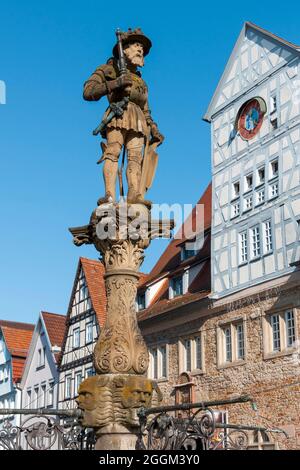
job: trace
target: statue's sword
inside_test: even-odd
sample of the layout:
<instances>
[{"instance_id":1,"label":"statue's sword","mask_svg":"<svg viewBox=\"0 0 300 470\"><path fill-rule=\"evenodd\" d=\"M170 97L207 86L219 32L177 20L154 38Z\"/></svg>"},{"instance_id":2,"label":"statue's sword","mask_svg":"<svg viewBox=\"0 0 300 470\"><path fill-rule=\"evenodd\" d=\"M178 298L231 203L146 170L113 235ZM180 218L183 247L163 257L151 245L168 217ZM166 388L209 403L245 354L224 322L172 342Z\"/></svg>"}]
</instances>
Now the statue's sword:
<instances>
[{"instance_id":1,"label":"statue's sword","mask_svg":"<svg viewBox=\"0 0 300 470\"><path fill-rule=\"evenodd\" d=\"M124 97L122 100L116 103L111 103L110 106L111 111L106 118L102 120L102 121L97 128L93 131L93 135L97 136L98 134L102 132L109 122L115 117L120 117L124 114L124 110L129 101L129 97Z\"/></svg>"},{"instance_id":2,"label":"statue's sword","mask_svg":"<svg viewBox=\"0 0 300 470\"><path fill-rule=\"evenodd\" d=\"M111 103L110 106L111 111L109 114L99 125L93 132L93 135L97 136L107 125L114 117L120 117L122 116L127 105L130 97L124 97L122 100L116 103ZM118 48L118 54L119 56L118 65L120 76L125 75L127 71L126 64L126 60L123 48L122 39L122 33L120 29L117 29L116 32Z\"/></svg>"}]
</instances>

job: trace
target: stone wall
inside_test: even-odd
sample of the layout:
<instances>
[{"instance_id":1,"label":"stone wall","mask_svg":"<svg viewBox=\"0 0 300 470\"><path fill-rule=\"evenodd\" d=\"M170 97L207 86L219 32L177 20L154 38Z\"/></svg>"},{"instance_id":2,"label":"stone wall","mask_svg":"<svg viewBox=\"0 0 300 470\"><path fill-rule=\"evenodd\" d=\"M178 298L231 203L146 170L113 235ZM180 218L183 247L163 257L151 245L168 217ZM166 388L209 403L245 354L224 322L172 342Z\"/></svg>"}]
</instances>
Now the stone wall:
<instances>
[{"instance_id":1,"label":"stone wall","mask_svg":"<svg viewBox=\"0 0 300 470\"><path fill-rule=\"evenodd\" d=\"M279 427L285 430L289 435L288 440L274 435L280 448L300 449L300 349L299 345L300 333L300 285L296 287L272 291L262 297L256 296L241 302L229 303L220 306L220 302L211 303L206 311L183 313L179 311L172 313L172 322L169 317L164 320L160 319L159 333L151 333L151 327L145 328L146 340L151 347L157 343L168 343L168 380L159 380L159 384L163 392L165 404L175 404L175 392L174 385L178 383L179 371L179 352L178 343L180 338L201 330L204 342L204 372L190 374L194 383L194 401L225 399L247 394L251 395L257 404L258 412L254 411L250 404L228 406L230 423L265 426L270 428ZM288 308L294 308L296 324L296 343L294 348L276 354L271 358L265 358L266 333L263 327L265 315L270 311L283 311ZM246 346L245 351L245 360L220 366L217 359L217 328L220 323L233 321L238 318L244 318ZM200 305L194 305L197 310ZM177 325L174 324L176 316ZM193 316L194 320L188 320ZM152 328L155 324L153 319Z\"/></svg>"}]
</instances>

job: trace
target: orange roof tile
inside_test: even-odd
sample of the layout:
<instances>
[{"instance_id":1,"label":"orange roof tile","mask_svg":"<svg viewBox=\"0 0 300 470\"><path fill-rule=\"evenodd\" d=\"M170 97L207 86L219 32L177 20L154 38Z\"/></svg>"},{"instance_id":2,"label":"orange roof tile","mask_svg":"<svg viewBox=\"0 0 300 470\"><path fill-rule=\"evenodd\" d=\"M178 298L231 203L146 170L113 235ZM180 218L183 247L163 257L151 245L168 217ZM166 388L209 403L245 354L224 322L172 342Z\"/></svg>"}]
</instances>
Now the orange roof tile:
<instances>
[{"instance_id":1,"label":"orange roof tile","mask_svg":"<svg viewBox=\"0 0 300 470\"><path fill-rule=\"evenodd\" d=\"M105 270L103 264L99 261L89 259L80 257L80 262L82 266L85 276L92 304L98 319L98 321L101 327L104 325L106 317L106 297L104 276Z\"/></svg>"},{"instance_id":2,"label":"orange roof tile","mask_svg":"<svg viewBox=\"0 0 300 470\"><path fill-rule=\"evenodd\" d=\"M56 345L56 346L61 347L63 342L65 332L66 324L66 316L64 315L56 314L42 311L41 314L43 318L50 342L52 347Z\"/></svg>"},{"instance_id":3,"label":"orange roof tile","mask_svg":"<svg viewBox=\"0 0 300 470\"><path fill-rule=\"evenodd\" d=\"M153 282L158 282L158 279L166 277L161 286L148 307L138 313L138 320L142 321L181 306L206 297L210 292L211 281L210 268L210 261L211 239L210 233L212 209L212 187L211 182L202 196L188 218L184 222L180 230L183 235L179 240L175 238L171 241L163 254L145 280L144 285L140 285L141 290L147 285ZM204 205L204 230L206 234L203 245L199 252L194 256L182 261L181 256L181 249L186 240L187 229L196 227L196 212L198 203ZM181 273L185 267L200 265L201 262L200 270L188 288L188 292L173 299L169 299L168 292L169 278Z\"/></svg>"},{"instance_id":4,"label":"orange roof tile","mask_svg":"<svg viewBox=\"0 0 300 470\"><path fill-rule=\"evenodd\" d=\"M167 272L173 269L179 265L181 261L181 247L182 243L186 240L186 238L176 239L175 236L166 249L153 268L148 277L147 281L153 280L162 273ZM184 230L180 229L185 235L188 231L188 228L191 227L191 228L196 226L195 222L197 205L202 203L204 206L204 231L208 230L211 226L212 204L212 184L210 183L202 196L195 207L193 209L191 214L183 224Z\"/></svg>"},{"instance_id":5,"label":"orange roof tile","mask_svg":"<svg viewBox=\"0 0 300 470\"><path fill-rule=\"evenodd\" d=\"M34 329L34 325L29 324L25 323L12 322L3 320L0 320L0 327L2 331L5 341L7 347L12 357L12 369L13 381L15 382L20 380L22 376L23 369L28 350L31 342L32 336Z\"/></svg>"}]
</instances>

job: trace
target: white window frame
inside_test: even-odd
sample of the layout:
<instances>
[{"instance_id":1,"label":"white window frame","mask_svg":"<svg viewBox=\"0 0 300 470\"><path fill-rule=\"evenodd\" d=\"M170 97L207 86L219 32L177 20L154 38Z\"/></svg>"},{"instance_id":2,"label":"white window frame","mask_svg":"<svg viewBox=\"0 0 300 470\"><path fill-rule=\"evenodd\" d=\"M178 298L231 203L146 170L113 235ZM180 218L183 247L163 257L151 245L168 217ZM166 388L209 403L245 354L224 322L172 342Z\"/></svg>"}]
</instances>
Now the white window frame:
<instances>
[{"instance_id":1,"label":"white window frame","mask_svg":"<svg viewBox=\"0 0 300 470\"><path fill-rule=\"evenodd\" d=\"M217 328L217 354L218 368L233 366L239 364L245 363L247 355L247 340L246 336L247 332L246 326L246 322L245 318L240 318L232 320L231 322L220 322ZM242 333L243 347L241 348L243 351L243 355L244 356L240 357L239 352L239 344L240 340L239 335L239 328L241 328ZM230 349L227 348L230 343ZM228 338L230 338L230 342L228 342Z\"/></svg>"},{"instance_id":2,"label":"white window frame","mask_svg":"<svg viewBox=\"0 0 300 470\"><path fill-rule=\"evenodd\" d=\"M269 359L278 356L293 354L297 350L298 338L297 316L298 310L294 307L282 309L270 312L266 312L263 317L263 332L264 354L264 359ZM290 343L288 327L291 329L291 325L288 325L289 320L288 313L291 313L293 317L294 341ZM274 321L275 315L278 319L279 335L279 343L276 348L274 325Z\"/></svg>"},{"instance_id":3,"label":"white window frame","mask_svg":"<svg viewBox=\"0 0 300 470\"><path fill-rule=\"evenodd\" d=\"M76 327L75 329L74 327L73 334L73 349L81 348L80 347L80 327ZM78 337L78 342L77 340ZM78 332L78 336L77 334Z\"/></svg>"},{"instance_id":4,"label":"white window frame","mask_svg":"<svg viewBox=\"0 0 300 470\"><path fill-rule=\"evenodd\" d=\"M269 182L268 189L268 199L271 200L277 198L279 195L279 180L277 180L270 183ZM276 189L276 190L274 189L275 187Z\"/></svg>"},{"instance_id":5,"label":"white window frame","mask_svg":"<svg viewBox=\"0 0 300 470\"><path fill-rule=\"evenodd\" d=\"M241 185L240 181L233 181L232 184L232 196L231 200L238 199L236 198L240 197L241 189Z\"/></svg>"},{"instance_id":6,"label":"white window frame","mask_svg":"<svg viewBox=\"0 0 300 470\"><path fill-rule=\"evenodd\" d=\"M244 231L239 232L238 237L239 235L239 263L240 265L244 264L248 262L249 255L248 253L249 249L248 242L248 231L246 230L242 230Z\"/></svg>"},{"instance_id":7,"label":"white window frame","mask_svg":"<svg viewBox=\"0 0 300 470\"><path fill-rule=\"evenodd\" d=\"M257 168L256 177L256 187L260 186L264 184L265 184L266 178L266 171L265 166L262 166ZM263 180L260 176L260 172L264 171L264 175Z\"/></svg>"},{"instance_id":8,"label":"white window frame","mask_svg":"<svg viewBox=\"0 0 300 470\"><path fill-rule=\"evenodd\" d=\"M54 406L54 388L55 386L54 381L49 381L48 395L47 400L47 406L52 407L50 406Z\"/></svg>"},{"instance_id":9,"label":"white window frame","mask_svg":"<svg viewBox=\"0 0 300 470\"><path fill-rule=\"evenodd\" d=\"M265 203L266 199L265 190L265 188L263 187L259 189L255 192L255 206L261 205L261 204Z\"/></svg>"},{"instance_id":10,"label":"white window frame","mask_svg":"<svg viewBox=\"0 0 300 470\"><path fill-rule=\"evenodd\" d=\"M71 399L72 395L72 375L66 375L65 378L65 383L64 398L67 399Z\"/></svg>"},{"instance_id":11,"label":"white window frame","mask_svg":"<svg viewBox=\"0 0 300 470\"><path fill-rule=\"evenodd\" d=\"M30 388L28 388L26 392L26 406L29 410L31 408L32 404L32 389Z\"/></svg>"},{"instance_id":12,"label":"white window frame","mask_svg":"<svg viewBox=\"0 0 300 470\"><path fill-rule=\"evenodd\" d=\"M263 254L269 254L273 253L274 246L273 231L272 223L271 219L267 219L269 220L265 220L262 224L263 238Z\"/></svg>"},{"instance_id":13,"label":"white window frame","mask_svg":"<svg viewBox=\"0 0 300 470\"><path fill-rule=\"evenodd\" d=\"M46 400L47 396L46 387L46 383L42 383L40 389L41 390L40 395L40 408L46 408Z\"/></svg>"},{"instance_id":14,"label":"white window frame","mask_svg":"<svg viewBox=\"0 0 300 470\"><path fill-rule=\"evenodd\" d=\"M92 366L85 369L85 377L87 378L94 375L93 371L93 367ZM89 371L91 371L90 375L89 372Z\"/></svg>"},{"instance_id":15,"label":"white window frame","mask_svg":"<svg viewBox=\"0 0 300 470\"><path fill-rule=\"evenodd\" d=\"M245 175L244 180L244 193L246 193L252 190L253 188L253 173L248 173L250 174ZM249 186L249 179L251 179L251 183Z\"/></svg>"},{"instance_id":16,"label":"white window frame","mask_svg":"<svg viewBox=\"0 0 300 470\"><path fill-rule=\"evenodd\" d=\"M262 255L262 244L261 235L260 224L256 224L258 225L252 226L249 230L249 236L250 260L252 260L259 259Z\"/></svg>"},{"instance_id":17,"label":"white window frame","mask_svg":"<svg viewBox=\"0 0 300 470\"><path fill-rule=\"evenodd\" d=\"M279 157L277 157L270 160L269 165L269 180L273 180L273 179L278 177L279 175ZM277 164L277 171L278 172L274 173L274 169L273 167L276 162Z\"/></svg>"},{"instance_id":18,"label":"white window frame","mask_svg":"<svg viewBox=\"0 0 300 470\"><path fill-rule=\"evenodd\" d=\"M253 195L252 193L247 196L244 197L243 206L243 212L245 212L249 211L253 209Z\"/></svg>"},{"instance_id":19,"label":"white window frame","mask_svg":"<svg viewBox=\"0 0 300 470\"><path fill-rule=\"evenodd\" d=\"M160 345L152 347L149 352L150 354L150 358L149 371L148 373L150 378L157 380L163 381L168 379L169 362L168 358L169 352L168 344L160 344ZM163 374L164 370L165 368L166 375Z\"/></svg>"},{"instance_id":20,"label":"white window frame","mask_svg":"<svg viewBox=\"0 0 300 470\"><path fill-rule=\"evenodd\" d=\"M231 218L234 218L240 215L240 200L237 200L233 202L231 206Z\"/></svg>"},{"instance_id":21,"label":"white window frame","mask_svg":"<svg viewBox=\"0 0 300 470\"><path fill-rule=\"evenodd\" d=\"M193 374L199 374L204 372L204 365L205 367L204 358L204 334L201 330L191 335L181 338L180 339L178 344L179 362L179 374L186 372ZM200 365L197 362L198 357L197 352L198 352L197 343L198 337L200 341L200 353L201 367L197 367ZM187 344L190 344L190 368L187 359Z\"/></svg>"},{"instance_id":22,"label":"white window frame","mask_svg":"<svg viewBox=\"0 0 300 470\"><path fill-rule=\"evenodd\" d=\"M78 395L78 391L80 384L81 383L83 379L83 375L82 370L75 372L75 378L74 391L74 395L76 396ZM80 376L80 380L79 378Z\"/></svg>"},{"instance_id":23,"label":"white window frame","mask_svg":"<svg viewBox=\"0 0 300 470\"><path fill-rule=\"evenodd\" d=\"M85 341L86 339L86 344L88 344L92 343L94 338L93 337L93 321L90 321L86 323L86 336Z\"/></svg>"}]
</instances>

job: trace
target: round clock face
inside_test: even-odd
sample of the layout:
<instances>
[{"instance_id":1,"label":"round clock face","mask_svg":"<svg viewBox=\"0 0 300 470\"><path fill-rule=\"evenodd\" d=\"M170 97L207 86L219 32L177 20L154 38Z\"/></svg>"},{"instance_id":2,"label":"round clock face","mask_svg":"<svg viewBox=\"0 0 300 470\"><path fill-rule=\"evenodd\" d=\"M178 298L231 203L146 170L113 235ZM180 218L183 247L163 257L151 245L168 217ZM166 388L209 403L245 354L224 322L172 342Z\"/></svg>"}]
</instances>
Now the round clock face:
<instances>
[{"instance_id":1,"label":"round clock face","mask_svg":"<svg viewBox=\"0 0 300 470\"><path fill-rule=\"evenodd\" d=\"M243 105L239 112L238 125L238 131L241 137L246 140L249 140L255 136L261 128L265 111L264 106L261 105L263 100L254 98Z\"/></svg>"}]
</instances>

